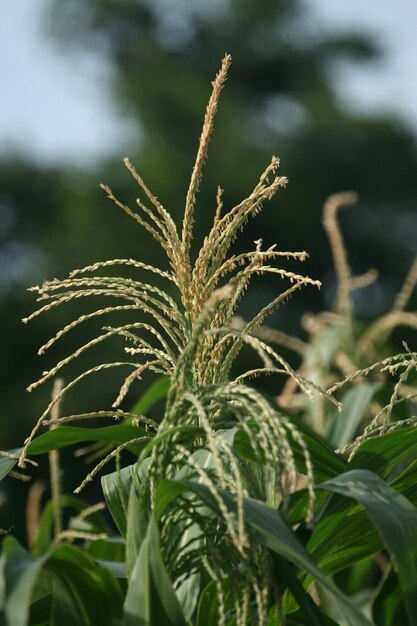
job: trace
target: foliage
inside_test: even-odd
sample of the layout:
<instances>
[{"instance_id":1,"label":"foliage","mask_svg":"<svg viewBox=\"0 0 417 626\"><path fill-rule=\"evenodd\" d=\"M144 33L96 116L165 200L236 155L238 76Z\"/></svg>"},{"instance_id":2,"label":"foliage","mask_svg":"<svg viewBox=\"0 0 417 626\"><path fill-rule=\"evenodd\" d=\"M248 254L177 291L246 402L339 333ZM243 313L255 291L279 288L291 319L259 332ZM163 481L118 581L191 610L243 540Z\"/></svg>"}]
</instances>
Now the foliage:
<instances>
[{"instance_id":1,"label":"foliage","mask_svg":"<svg viewBox=\"0 0 417 626\"><path fill-rule=\"evenodd\" d=\"M307 253L281 251L256 240L254 252L235 254L230 249L239 231L287 182L276 174L279 162L274 156L249 196L228 211L223 210L222 189L218 189L213 225L196 257L191 253L196 201L220 93L231 61L227 54L213 85L186 200L181 233L170 214L148 188L129 160L124 161L143 195L135 212L103 184L107 196L157 240L168 260L166 270L131 258L101 262L73 271L67 279L49 281L35 289L42 304L26 321L80 297L105 297L119 302L87 312L69 323L39 350L43 352L88 320L123 311L135 319L120 326L104 326L104 332L71 353L30 386L30 390L55 377L63 368L107 340L120 339L127 345L118 359L90 367L64 385L56 382L52 398L21 449L2 454L1 463L3 477L15 467L24 468L34 455L50 453L52 500L32 533L31 552L27 552L11 537L5 538L2 556L0 605L4 624L35 625L60 623L195 626L216 623L222 625L343 624L360 625L401 623L417 624L415 602L417 587L417 480L414 476L416 437L413 419L395 419L396 410L414 397L413 389L399 395L416 368L417 354L410 351L363 366L352 309L351 290L368 282L351 276L335 215L342 202L353 199L348 195L331 198L324 210L340 283L332 320L320 328L332 341L325 360L317 364L317 336L302 351L309 364L297 371L264 339L278 336L262 325L266 317L304 285L319 286L318 281L275 265L277 261L304 261ZM75 492L80 492L110 460L116 459L116 470L102 478L103 494L118 531L110 530L102 516L103 504L89 507L61 496L57 450L70 444L93 441L100 445L89 452L102 457ZM111 409L61 417L61 401L81 380L109 368L130 367ZM248 321L236 317L237 308L253 276L271 274L290 283ZM386 404L355 439L375 393L390 387L384 379L364 384L364 376L379 371L400 376ZM130 388L146 369L163 376L131 410L120 410ZM262 374L284 375L286 382L278 398L268 398L247 381ZM361 584L351 591L363 591L362 582L377 578L362 602L342 590L339 578L344 572L352 582L362 566ZM112 270L121 266L165 278L169 287L165 290L141 279L113 275ZM67 424L109 417L122 423L90 429ZM241 373L238 357L246 345L260 361ZM396 301L404 307L415 281L413 269ZM165 410L158 421L143 414L166 395ZM354 369L343 381L334 382L334 368L347 363ZM379 335L372 326L361 334L373 347ZM66 528L62 527L62 507L76 509ZM120 455L127 450L136 456L135 462L122 468ZM352 385L342 404L332 395L346 384ZM300 348L298 341L281 333L278 341ZM319 419L310 410L319 397ZM349 456L333 451L348 444ZM393 325L376 322L385 334ZM49 426L49 432L37 436L41 426Z\"/></svg>"}]
</instances>

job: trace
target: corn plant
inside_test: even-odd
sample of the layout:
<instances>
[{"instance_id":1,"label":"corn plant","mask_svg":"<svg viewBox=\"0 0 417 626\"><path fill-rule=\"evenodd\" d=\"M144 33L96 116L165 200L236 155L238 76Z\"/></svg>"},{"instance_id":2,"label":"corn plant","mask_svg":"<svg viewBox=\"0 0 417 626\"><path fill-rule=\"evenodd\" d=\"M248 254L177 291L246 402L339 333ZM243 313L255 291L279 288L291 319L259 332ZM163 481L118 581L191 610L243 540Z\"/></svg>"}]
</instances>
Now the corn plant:
<instances>
[{"instance_id":1,"label":"corn plant","mask_svg":"<svg viewBox=\"0 0 417 626\"><path fill-rule=\"evenodd\" d=\"M110 302L71 321L40 348L40 354L88 320L128 312L135 321L103 327L101 333L71 353L29 387L29 391L62 375L63 368L108 339L121 339L122 349L114 361L96 364L65 384L56 382L50 403L37 421L22 448L1 455L2 477L15 467L24 468L38 454L50 452L52 498L32 536L30 554L9 537L4 542L2 568L5 591L1 599L3 623L17 626L62 623L168 626L330 624L369 625L387 597L394 609L389 613L416 625L417 480L413 476L417 438L412 422L374 432L375 422L355 443L347 461L290 410L292 404L283 402L285 391L298 389L306 415L317 398L340 412L342 405L333 395L343 383L350 383L378 366L355 372L326 391L311 372L296 371L270 344L263 321L301 287L320 287L320 282L281 266L288 259L302 263L307 252L280 251L274 246L264 249L259 239L250 253L232 253L232 246L239 232L288 181L277 173L280 161L274 156L248 197L228 210L223 207L222 190L217 190L212 226L196 254L192 243L198 193L219 99L232 60L226 55L213 84L185 203L181 229L151 191L128 158L124 162L140 192L135 211L114 195L109 186L101 185L108 197L160 245L168 262L164 269L131 259L98 262L34 288L41 306L25 322L68 302L86 297ZM118 532L108 527L101 516L103 504L88 506L60 492L57 448L86 441L105 442L106 452L74 492L80 493L112 459L117 469L101 478L103 495ZM74 415L61 415L66 394L87 378L112 368L128 370L111 407ZM364 610L341 590L331 576L386 548L386 565ZM247 322L237 316L239 304L254 277L273 273L284 287ZM417 355L410 351L378 364L394 374L404 368L386 410L391 415L397 403L399 387L416 367ZM285 378L284 390L277 400L261 393L249 380L266 374ZM133 387L147 369L160 377L133 408L127 405ZM343 279L337 301L342 319L351 319L350 288L343 292ZM239 372L239 354L245 346L253 350L253 368ZM154 420L145 414L154 401L167 396L161 419ZM116 420L114 425L95 428L71 426L99 418ZM68 527L63 527L62 508L77 509ZM113 271L121 266L131 270L133 278L114 276ZM136 456L134 464L122 466L124 450ZM283 340L299 346L294 338ZM391 573L391 558L397 573Z\"/></svg>"},{"instance_id":2,"label":"corn plant","mask_svg":"<svg viewBox=\"0 0 417 626\"><path fill-rule=\"evenodd\" d=\"M312 404L299 394L293 380L288 380L278 396L279 404L299 411L305 421L337 448L351 453L359 443L369 436L414 424L414 418L396 420L393 406L414 399L417 389L407 380L414 370L413 361L409 348L405 344L405 353L392 356L387 348L389 337L397 327L417 328L417 313L406 309L417 280L417 259L413 262L401 288L395 298L391 309L366 326L355 318L353 295L356 290L365 289L378 278L378 273L374 268L359 276L353 276L338 219L340 210L356 202L357 198L353 192L343 192L329 197L323 208L323 224L328 237L333 258L337 284L336 296L331 311L323 311L315 316L306 314L301 322L309 336L307 342L270 328L262 327L257 331L260 337L293 351L300 359L299 373L309 378L332 394L343 392L340 398L343 410L339 413L318 394ZM392 379L393 374L399 374L400 378L387 404L380 401L389 397L387 381ZM242 320L235 319L235 326L242 327Z\"/></svg>"}]
</instances>

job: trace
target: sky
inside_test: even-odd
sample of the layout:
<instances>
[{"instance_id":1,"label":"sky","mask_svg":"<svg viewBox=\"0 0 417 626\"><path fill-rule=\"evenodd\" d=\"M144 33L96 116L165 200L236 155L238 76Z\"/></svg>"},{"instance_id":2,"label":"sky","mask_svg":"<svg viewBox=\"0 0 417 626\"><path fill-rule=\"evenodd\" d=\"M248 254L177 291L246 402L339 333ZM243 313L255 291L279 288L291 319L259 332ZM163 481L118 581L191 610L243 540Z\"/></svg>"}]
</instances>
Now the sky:
<instances>
[{"instance_id":1,"label":"sky","mask_svg":"<svg viewBox=\"0 0 417 626\"><path fill-rule=\"evenodd\" d=\"M0 154L18 152L45 162L72 161L88 162L98 155L114 154L117 145L117 152L128 152L135 138L128 120L121 120L113 106L107 90L109 69L103 60L90 54L63 53L45 35L45 12L49 0L16 0L0 4L0 77L2 88L0 103ZM417 0L379 0L375 2L360 0L303 0L310 9L315 28L319 31L339 29L343 31L350 26L375 35L386 52L383 60L366 68L359 68L346 65L339 66L333 76L337 90L346 105L366 111L393 111L404 117L417 133L417 82L415 78L415 67L417 59Z\"/></svg>"},{"instance_id":2,"label":"sky","mask_svg":"<svg viewBox=\"0 0 417 626\"><path fill-rule=\"evenodd\" d=\"M131 128L127 122L122 123L108 96L107 88L109 69L101 58L86 54L72 54L61 51L46 35L45 14L49 0L15 0L11 2L0 2L0 80L3 87L0 102L0 154L15 150L45 161L69 161L79 158L89 160L99 154L111 154L116 144L121 146L131 140Z\"/></svg>"},{"instance_id":3,"label":"sky","mask_svg":"<svg viewBox=\"0 0 417 626\"><path fill-rule=\"evenodd\" d=\"M334 77L340 93L350 105L363 110L382 110L398 112L410 123L417 135L417 84L415 70L417 59L417 0L379 0L372 2L361 0L307 0L307 4L313 9L317 21L324 28L339 29L343 32L346 28L353 27L360 31L374 36L385 52L381 61L361 68L343 67L339 76Z\"/></svg>"}]
</instances>

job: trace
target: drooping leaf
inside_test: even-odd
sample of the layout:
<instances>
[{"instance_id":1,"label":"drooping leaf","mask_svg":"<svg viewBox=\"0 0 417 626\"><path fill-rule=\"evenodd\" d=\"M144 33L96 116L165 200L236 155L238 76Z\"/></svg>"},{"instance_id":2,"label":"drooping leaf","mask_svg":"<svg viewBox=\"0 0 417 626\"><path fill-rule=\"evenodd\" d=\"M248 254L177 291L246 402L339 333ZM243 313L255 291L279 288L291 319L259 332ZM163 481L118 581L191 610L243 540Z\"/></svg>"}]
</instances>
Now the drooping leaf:
<instances>
[{"instance_id":1,"label":"drooping leaf","mask_svg":"<svg viewBox=\"0 0 417 626\"><path fill-rule=\"evenodd\" d=\"M29 455L38 455L43 454L51 450L63 448L71 445L91 441L99 441L108 442L116 445L125 443L136 438L149 436L143 428L134 426L127 424L120 424L112 426L99 428L83 428L67 426L62 426L44 433L35 439L30 445L28 451ZM135 443L134 447L139 451L146 443L144 440L143 445Z\"/></svg>"},{"instance_id":2,"label":"drooping leaf","mask_svg":"<svg viewBox=\"0 0 417 626\"><path fill-rule=\"evenodd\" d=\"M305 521L310 501L310 496L307 489L302 489L290 495L288 509L286 516L291 525L299 524ZM324 501L329 496L324 492L317 492L315 495L314 511L316 512L320 508Z\"/></svg>"},{"instance_id":3,"label":"drooping leaf","mask_svg":"<svg viewBox=\"0 0 417 626\"><path fill-rule=\"evenodd\" d=\"M383 548L382 538L370 520L362 506L336 494L332 494L326 501L325 507L322 508L307 547L323 571L328 574L336 573L359 560L377 552ZM409 428L367 440L359 448L349 465L353 469L368 469L379 475L399 493L403 495L417 507L417 461L410 461L417 452L417 429ZM302 506L302 496L295 494L296 514Z\"/></svg>"},{"instance_id":4,"label":"drooping leaf","mask_svg":"<svg viewBox=\"0 0 417 626\"><path fill-rule=\"evenodd\" d=\"M35 559L21 547L13 537L7 537L3 544L0 572L0 625L5 626L40 626L44 624L55 626L69 626L75 624L82 626L95 626L100 623L106 626L115 626L116 620L122 616L122 600L121 591L117 582L108 570L98 565L81 551L69 545L61 545L52 549L41 557ZM35 601L31 607L31 599L36 593ZM27 622L30 614L31 620Z\"/></svg>"},{"instance_id":5,"label":"drooping leaf","mask_svg":"<svg viewBox=\"0 0 417 626\"><path fill-rule=\"evenodd\" d=\"M398 569L399 578L408 612L409 622L412 626L416 626L417 622L417 509L404 497L391 488L375 474L367 470L353 470L323 483L318 487L353 498L364 506L373 523L378 530Z\"/></svg>"},{"instance_id":6,"label":"drooping leaf","mask_svg":"<svg viewBox=\"0 0 417 626\"><path fill-rule=\"evenodd\" d=\"M100 538L92 541L87 544L84 549L87 554L100 566L109 570L113 577L124 581L127 577L126 556L126 544L123 538L118 536L116 537Z\"/></svg>"},{"instance_id":7,"label":"drooping leaf","mask_svg":"<svg viewBox=\"0 0 417 626\"><path fill-rule=\"evenodd\" d=\"M157 489L155 497L155 503L154 514L156 519L159 520L170 504L180 495L184 492L184 486L180 482L166 479L160 482Z\"/></svg>"}]
</instances>

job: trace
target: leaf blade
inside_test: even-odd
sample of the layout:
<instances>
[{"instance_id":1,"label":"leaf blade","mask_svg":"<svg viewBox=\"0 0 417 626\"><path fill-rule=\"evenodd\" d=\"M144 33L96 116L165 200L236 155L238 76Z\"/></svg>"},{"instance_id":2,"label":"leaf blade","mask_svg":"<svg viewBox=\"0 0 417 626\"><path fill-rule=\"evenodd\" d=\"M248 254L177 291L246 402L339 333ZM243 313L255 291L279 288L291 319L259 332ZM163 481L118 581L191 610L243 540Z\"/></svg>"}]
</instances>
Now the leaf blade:
<instances>
[{"instance_id":1,"label":"leaf blade","mask_svg":"<svg viewBox=\"0 0 417 626\"><path fill-rule=\"evenodd\" d=\"M409 615L410 624L417 626L417 509L403 496L390 487L378 476L367 470L353 470L319 485L320 488L353 498L364 506L369 516L381 535L385 544L395 561L398 569L399 577Z\"/></svg>"}]
</instances>

